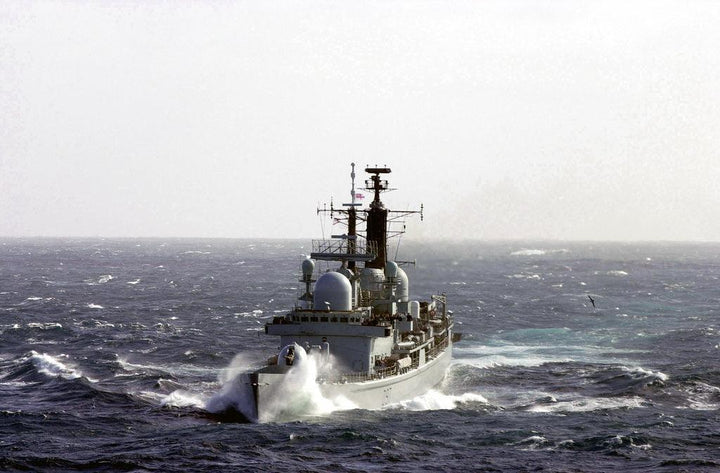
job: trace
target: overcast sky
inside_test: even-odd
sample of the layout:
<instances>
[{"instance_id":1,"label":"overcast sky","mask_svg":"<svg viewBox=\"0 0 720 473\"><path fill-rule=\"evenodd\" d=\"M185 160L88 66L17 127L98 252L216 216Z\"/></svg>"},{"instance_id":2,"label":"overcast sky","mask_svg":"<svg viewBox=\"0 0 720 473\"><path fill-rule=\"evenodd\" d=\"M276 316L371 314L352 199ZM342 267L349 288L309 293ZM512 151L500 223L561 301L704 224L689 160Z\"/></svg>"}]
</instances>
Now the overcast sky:
<instances>
[{"instance_id":1,"label":"overcast sky","mask_svg":"<svg viewBox=\"0 0 720 473\"><path fill-rule=\"evenodd\" d=\"M502 239L615 240L720 240L720 1L449 0L445 1L179 1L41 2L0 0L0 236L318 237L322 230L315 210L319 202L348 200L350 163L390 165L394 192L385 195L388 205L402 209L425 205L425 222L411 225L412 237Z\"/></svg>"}]
</instances>

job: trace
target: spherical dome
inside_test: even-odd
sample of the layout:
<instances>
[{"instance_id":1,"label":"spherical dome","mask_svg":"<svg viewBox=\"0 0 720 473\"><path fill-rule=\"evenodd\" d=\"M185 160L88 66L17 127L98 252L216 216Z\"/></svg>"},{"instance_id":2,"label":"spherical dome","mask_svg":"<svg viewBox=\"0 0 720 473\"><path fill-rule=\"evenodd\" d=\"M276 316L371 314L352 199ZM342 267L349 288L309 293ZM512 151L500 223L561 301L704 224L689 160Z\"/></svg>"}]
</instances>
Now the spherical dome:
<instances>
[{"instance_id":1,"label":"spherical dome","mask_svg":"<svg viewBox=\"0 0 720 473\"><path fill-rule=\"evenodd\" d=\"M302 262L301 267L303 275L304 276L312 276L312 274L314 270L315 264L314 260L310 259L306 259Z\"/></svg>"},{"instance_id":2,"label":"spherical dome","mask_svg":"<svg viewBox=\"0 0 720 473\"><path fill-rule=\"evenodd\" d=\"M347 277L337 272L328 272L319 277L315 285L313 300L313 309L318 310L330 309L331 310L352 310L352 287Z\"/></svg>"},{"instance_id":3,"label":"spherical dome","mask_svg":"<svg viewBox=\"0 0 720 473\"><path fill-rule=\"evenodd\" d=\"M361 275L361 288L365 290L376 291L383 291L383 283L385 280L384 273L382 270L375 268L363 268Z\"/></svg>"}]
</instances>

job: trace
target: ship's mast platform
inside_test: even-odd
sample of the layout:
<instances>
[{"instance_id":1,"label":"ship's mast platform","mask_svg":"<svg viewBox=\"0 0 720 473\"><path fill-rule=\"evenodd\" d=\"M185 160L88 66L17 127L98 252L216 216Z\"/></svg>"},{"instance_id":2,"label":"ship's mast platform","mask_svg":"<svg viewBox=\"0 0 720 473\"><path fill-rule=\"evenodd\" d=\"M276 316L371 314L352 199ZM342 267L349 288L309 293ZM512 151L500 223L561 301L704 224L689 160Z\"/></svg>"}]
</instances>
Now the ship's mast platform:
<instances>
[{"instance_id":1,"label":"ship's mast platform","mask_svg":"<svg viewBox=\"0 0 720 473\"><path fill-rule=\"evenodd\" d=\"M311 258L318 260L335 261L371 261L377 257L377 243L372 241L368 242L362 239L352 238L354 245L348 245L346 241L351 239L349 237L345 239L336 239L312 240L312 247Z\"/></svg>"}]
</instances>

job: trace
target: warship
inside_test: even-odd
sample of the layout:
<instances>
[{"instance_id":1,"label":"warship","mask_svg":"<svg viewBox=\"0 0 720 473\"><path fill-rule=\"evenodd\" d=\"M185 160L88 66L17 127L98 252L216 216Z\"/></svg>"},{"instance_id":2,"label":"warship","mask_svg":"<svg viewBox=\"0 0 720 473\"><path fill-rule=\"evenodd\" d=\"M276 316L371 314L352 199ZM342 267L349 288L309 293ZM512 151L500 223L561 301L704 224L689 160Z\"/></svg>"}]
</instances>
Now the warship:
<instances>
[{"instance_id":1,"label":"warship","mask_svg":"<svg viewBox=\"0 0 720 473\"><path fill-rule=\"evenodd\" d=\"M426 301L411 299L409 279L402 266L413 263L388 260L388 238L404 233L404 218L411 214L422 214L422 210L395 211L387 209L381 199L381 194L390 189L385 176L392 171L387 167L366 167L369 177L365 182L365 189L373 193L373 200L365 210L357 201L364 196L355 189L355 166L353 162L351 174L351 201L340 208L318 209L318 213L325 212L337 223L347 225L347 233L312 242L312 253L301 264L301 292L292 310L267 322L264 328L265 334L280 337L279 352L267 359L267 365L238 377L236 388L245 390L245 402L237 407L247 419L253 422L277 421L285 413L302 410L302 403L312 402L307 395L331 399L351 408L378 409L422 395L441 382L450 363L453 340L453 317L444 294L430 296ZM318 261L325 261L328 269L320 272ZM312 384L310 391L299 387L303 382ZM390 224L403 223L401 231Z\"/></svg>"}]
</instances>

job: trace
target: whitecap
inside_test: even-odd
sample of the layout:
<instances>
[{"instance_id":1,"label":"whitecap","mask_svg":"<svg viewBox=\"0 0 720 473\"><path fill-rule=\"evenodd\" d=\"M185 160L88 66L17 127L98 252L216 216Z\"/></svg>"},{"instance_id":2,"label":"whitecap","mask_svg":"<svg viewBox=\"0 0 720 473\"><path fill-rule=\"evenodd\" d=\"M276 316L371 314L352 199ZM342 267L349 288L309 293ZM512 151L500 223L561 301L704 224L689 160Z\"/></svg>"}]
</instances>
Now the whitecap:
<instances>
[{"instance_id":1,"label":"whitecap","mask_svg":"<svg viewBox=\"0 0 720 473\"><path fill-rule=\"evenodd\" d=\"M128 281L127 284L134 285L138 284L141 280L139 277L138 279L136 279L132 281Z\"/></svg>"},{"instance_id":2,"label":"whitecap","mask_svg":"<svg viewBox=\"0 0 720 473\"><path fill-rule=\"evenodd\" d=\"M50 322L46 323L40 323L32 322L27 324L28 329L29 328L38 328L43 330L52 329L62 328L62 325L59 323Z\"/></svg>"},{"instance_id":3,"label":"whitecap","mask_svg":"<svg viewBox=\"0 0 720 473\"><path fill-rule=\"evenodd\" d=\"M559 357L555 358L551 357L533 356L517 356L513 357L500 355L492 355L479 358L457 358L453 361L459 364L463 364L475 367L481 369L490 369L503 366L522 367L537 367L549 363L566 363L574 361L573 359Z\"/></svg>"},{"instance_id":4,"label":"whitecap","mask_svg":"<svg viewBox=\"0 0 720 473\"><path fill-rule=\"evenodd\" d=\"M565 346L547 346L513 345L493 346L477 345L465 347L457 346L453 348L454 356L453 363L463 364L482 369L489 369L501 366L536 367L549 363L564 363L578 361L574 358L560 355L561 352L573 351L579 351L579 347ZM547 351L558 353L557 355L547 355ZM585 349L579 353L582 354Z\"/></svg>"},{"instance_id":5,"label":"whitecap","mask_svg":"<svg viewBox=\"0 0 720 473\"><path fill-rule=\"evenodd\" d=\"M546 251L541 249L522 249L510 253L511 256L541 256L546 254Z\"/></svg>"},{"instance_id":6,"label":"whitecap","mask_svg":"<svg viewBox=\"0 0 720 473\"><path fill-rule=\"evenodd\" d=\"M456 408L461 404L476 402L487 404L488 402L486 398L477 393L468 392L460 395L455 395L445 394L435 390L431 390L426 393L409 400L401 401L397 403L389 405L385 408L400 408L412 411L445 410L451 410Z\"/></svg>"},{"instance_id":7,"label":"whitecap","mask_svg":"<svg viewBox=\"0 0 720 473\"><path fill-rule=\"evenodd\" d=\"M215 370L212 368L193 365L181 364L159 365L132 363L122 358L117 358L116 361L124 371L136 374L145 374L150 373L163 375L168 374L177 377L196 375L205 375Z\"/></svg>"},{"instance_id":8,"label":"whitecap","mask_svg":"<svg viewBox=\"0 0 720 473\"><path fill-rule=\"evenodd\" d=\"M524 447L524 450L535 450L542 447L547 447L549 443L545 437L541 435L533 435L516 442L509 445Z\"/></svg>"},{"instance_id":9,"label":"whitecap","mask_svg":"<svg viewBox=\"0 0 720 473\"><path fill-rule=\"evenodd\" d=\"M258 315L262 315L262 311L260 310L261 311L244 312L234 313L233 315L236 317L240 316L245 318L250 317L257 317Z\"/></svg>"},{"instance_id":10,"label":"whitecap","mask_svg":"<svg viewBox=\"0 0 720 473\"><path fill-rule=\"evenodd\" d=\"M187 407L204 408L206 404L207 400L205 396L201 394L195 393L183 389L179 389L162 398L161 403L162 406L180 407L180 408Z\"/></svg>"},{"instance_id":11,"label":"whitecap","mask_svg":"<svg viewBox=\"0 0 720 473\"><path fill-rule=\"evenodd\" d=\"M720 406L720 388L704 383L698 381L685 388L688 403L687 408L699 411L706 411L717 410Z\"/></svg>"},{"instance_id":12,"label":"whitecap","mask_svg":"<svg viewBox=\"0 0 720 473\"><path fill-rule=\"evenodd\" d=\"M520 274L514 274L510 276L506 276L509 278L520 279L531 279L538 280L542 277L538 274L534 274L522 273Z\"/></svg>"},{"instance_id":13,"label":"whitecap","mask_svg":"<svg viewBox=\"0 0 720 473\"><path fill-rule=\"evenodd\" d=\"M631 375L635 375L636 378L638 374L641 377L649 377L656 378L664 382L669 379L668 375L659 371L654 371L645 369L641 367L630 367L622 366L621 369Z\"/></svg>"},{"instance_id":14,"label":"whitecap","mask_svg":"<svg viewBox=\"0 0 720 473\"><path fill-rule=\"evenodd\" d=\"M67 358L67 355L62 354L56 357L45 353L41 354L33 350L30 353L29 360L34 365L38 372L50 377L61 377L65 379L76 379L82 376L81 372L60 361L58 358Z\"/></svg>"},{"instance_id":15,"label":"whitecap","mask_svg":"<svg viewBox=\"0 0 720 473\"><path fill-rule=\"evenodd\" d=\"M107 275L103 275L99 277L97 282L100 284L103 284L108 282L114 279L114 278L112 275L108 274Z\"/></svg>"},{"instance_id":16,"label":"whitecap","mask_svg":"<svg viewBox=\"0 0 720 473\"><path fill-rule=\"evenodd\" d=\"M600 410L638 408L646 407L643 399L638 397L626 398L591 398L581 397L581 398L553 403L546 403L530 406L527 410L531 412L542 413L586 412Z\"/></svg>"},{"instance_id":17,"label":"whitecap","mask_svg":"<svg viewBox=\"0 0 720 473\"><path fill-rule=\"evenodd\" d=\"M86 307L92 309L104 309L104 306L92 303L88 303L87 305L86 303Z\"/></svg>"},{"instance_id":18,"label":"whitecap","mask_svg":"<svg viewBox=\"0 0 720 473\"><path fill-rule=\"evenodd\" d=\"M612 271L607 271L606 275L613 276L623 277L628 276L628 273L626 271L620 270L610 270Z\"/></svg>"}]
</instances>

